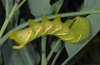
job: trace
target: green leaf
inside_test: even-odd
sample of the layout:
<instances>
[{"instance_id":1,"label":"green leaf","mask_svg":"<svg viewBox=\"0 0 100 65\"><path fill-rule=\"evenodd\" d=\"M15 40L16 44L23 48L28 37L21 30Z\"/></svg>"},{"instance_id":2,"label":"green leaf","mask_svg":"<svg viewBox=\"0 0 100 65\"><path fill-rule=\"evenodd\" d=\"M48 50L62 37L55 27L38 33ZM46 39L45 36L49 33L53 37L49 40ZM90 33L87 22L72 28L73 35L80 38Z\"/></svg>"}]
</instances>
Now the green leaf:
<instances>
[{"instance_id":1,"label":"green leaf","mask_svg":"<svg viewBox=\"0 0 100 65\"><path fill-rule=\"evenodd\" d=\"M52 9L54 14L57 14L59 11L62 5L64 0L58 0L57 2L52 5Z\"/></svg>"},{"instance_id":2,"label":"green leaf","mask_svg":"<svg viewBox=\"0 0 100 65\"><path fill-rule=\"evenodd\" d=\"M90 41L90 40L94 38L94 37L100 30L100 14L92 14L88 16L87 17L91 25L91 32L89 37L85 40L77 44L70 44L66 42L65 41L65 46L69 56L62 64L63 65L67 64L65 65L71 65L78 60L78 57L79 59L81 55L85 53L88 49L86 49L90 46L86 46L88 47L85 46L88 45L88 41L89 43ZM85 51L81 51L82 49ZM90 44L89 45L92 45ZM84 48L85 49L83 49L83 48ZM78 55L78 53L79 53L79 54Z\"/></svg>"},{"instance_id":3,"label":"green leaf","mask_svg":"<svg viewBox=\"0 0 100 65\"><path fill-rule=\"evenodd\" d=\"M100 0L84 0L84 2L80 10L80 11L84 11L93 10L100 9Z\"/></svg>"},{"instance_id":4,"label":"green leaf","mask_svg":"<svg viewBox=\"0 0 100 65\"><path fill-rule=\"evenodd\" d=\"M58 52L61 47L61 40L58 45L54 51L54 52ZM56 41L53 41L50 48L53 49L53 47L56 45L54 44L58 41L54 40Z\"/></svg>"},{"instance_id":5,"label":"green leaf","mask_svg":"<svg viewBox=\"0 0 100 65\"><path fill-rule=\"evenodd\" d=\"M29 7L32 14L33 15L36 17L39 17L44 15L48 15L52 13L52 11L51 6L49 2L51 0L28 0Z\"/></svg>"},{"instance_id":6,"label":"green leaf","mask_svg":"<svg viewBox=\"0 0 100 65\"><path fill-rule=\"evenodd\" d=\"M3 48L3 53L4 61L5 65L34 65L36 61L36 58L41 59L37 56L40 56L36 53L38 52L35 52L34 47L33 49L31 45L26 45L24 48L17 50L12 49L12 48L11 44L7 45L9 44L5 44ZM5 51L6 50L8 51ZM37 54L37 55L36 56L36 54Z\"/></svg>"}]
</instances>

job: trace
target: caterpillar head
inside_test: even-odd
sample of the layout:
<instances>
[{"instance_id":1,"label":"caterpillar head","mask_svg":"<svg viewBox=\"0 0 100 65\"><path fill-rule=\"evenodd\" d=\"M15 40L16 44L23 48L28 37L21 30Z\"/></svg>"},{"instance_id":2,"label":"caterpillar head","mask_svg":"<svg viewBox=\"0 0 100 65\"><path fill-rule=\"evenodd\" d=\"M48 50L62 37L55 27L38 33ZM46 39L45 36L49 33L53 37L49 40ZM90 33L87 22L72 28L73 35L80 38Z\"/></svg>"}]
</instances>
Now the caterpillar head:
<instances>
[{"instance_id":1,"label":"caterpillar head","mask_svg":"<svg viewBox=\"0 0 100 65\"><path fill-rule=\"evenodd\" d=\"M10 32L8 36L9 36L9 38L14 40L15 41L19 44L21 44L19 45L27 43L30 36L32 32L33 31L29 28L15 32Z\"/></svg>"},{"instance_id":2,"label":"caterpillar head","mask_svg":"<svg viewBox=\"0 0 100 65\"><path fill-rule=\"evenodd\" d=\"M89 35L90 31L90 25L87 19L87 18L78 17L78 15L75 19L75 20L71 28L72 30L78 34L81 34L81 40L82 40L86 39Z\"/></svg>"},{"instance_id":3,"label":"caterpillar head","mask_svg":"<svg viewBox=\"0 0 100 65\"><path fill-rule=\"evenodd\" d=\"M74 20L74 21L71 25L70 29L72 30L74 34L74 38L70 40L69 41L69 42L74 43L80 42L81 41L85 39L89 36L90 30L90 25L87 19L85 18L79 17L77 16Z\"/></svg>"}]
</instances>

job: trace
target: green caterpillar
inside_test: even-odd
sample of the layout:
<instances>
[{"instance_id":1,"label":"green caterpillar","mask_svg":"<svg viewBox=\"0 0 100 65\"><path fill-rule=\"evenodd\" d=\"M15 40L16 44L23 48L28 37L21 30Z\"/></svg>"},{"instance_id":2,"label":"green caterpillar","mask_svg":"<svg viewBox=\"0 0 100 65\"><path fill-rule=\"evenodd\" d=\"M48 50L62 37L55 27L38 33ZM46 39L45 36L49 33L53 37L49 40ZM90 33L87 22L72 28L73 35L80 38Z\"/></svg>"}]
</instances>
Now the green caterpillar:
<instances>
[{"instance_id":1,"label":"green caterpillar","mask_svg":"<svg viewBox=\"0 0 100 65\"><path fill-rule=\"evenodd\" d=\"M9 36L10 39L12 39L18 43L19 43L19 46L13 46L14 49L18 49L22 48L25 44L35 39L36 38L37 38L44 35L54 35L58 37L59 38L64 41L68 41L72 43L76 43L85 39L89 36L90 30L90 25L87 19L85 18L80 17L76 17L72 20L68 20L64 23L63 24L60 18L60 15L59 14L55 16L57 17L52 21L48 20L49 19L45 16L43 16L43 18L41 22L34 22L33 20L29 20L28 19L29 27L18 31L12 32L10 32L8 36Z\"/></svg>"}]
</instances>

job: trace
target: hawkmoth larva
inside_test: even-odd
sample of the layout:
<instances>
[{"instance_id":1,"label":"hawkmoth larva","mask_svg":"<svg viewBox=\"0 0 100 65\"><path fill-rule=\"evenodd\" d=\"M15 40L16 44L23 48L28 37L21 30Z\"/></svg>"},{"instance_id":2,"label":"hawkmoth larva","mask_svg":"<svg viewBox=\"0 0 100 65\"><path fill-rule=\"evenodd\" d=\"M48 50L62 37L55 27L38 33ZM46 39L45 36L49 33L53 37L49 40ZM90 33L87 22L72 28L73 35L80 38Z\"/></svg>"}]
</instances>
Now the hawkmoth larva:
<instances>
[{"instance_id":1,"label":"hawkmoth larva","mask_svg":"<svg viewBox=\"0 0 100 65\"><path fill-rule=\"evenodd\" d=\"M9 38L14 40L21 45L17 46L13 46L13 48L18 49L22 48L25 44L35 39L36 38L37 38L44 35L54 35L58 37L59 38L64 41L68 41L72 43L76 43L87 38L89 36L90 30L90 26L88 20L85 18L80 17L76 17L72 20L68 20L64 23L63 24L60 18L60 15L56 15L56 18L52 21L48 20L46 16L43 16L43 17L42 21L38 22L34 22L33 20L28 20L29 26L29 27L22 30L21 30L14 32L10 32L9 34ZM74 19L74 23L73 21Z\"/></svg>"}]
</instances>

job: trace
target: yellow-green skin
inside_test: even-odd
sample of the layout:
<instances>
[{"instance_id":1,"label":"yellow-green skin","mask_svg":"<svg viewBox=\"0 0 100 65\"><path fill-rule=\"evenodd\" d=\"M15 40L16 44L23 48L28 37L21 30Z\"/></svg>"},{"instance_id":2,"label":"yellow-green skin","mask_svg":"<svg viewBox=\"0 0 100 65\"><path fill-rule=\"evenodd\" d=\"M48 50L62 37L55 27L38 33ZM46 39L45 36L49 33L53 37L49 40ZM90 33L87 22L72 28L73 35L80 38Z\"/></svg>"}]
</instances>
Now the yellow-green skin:
<instances>
[{"instance_id":1,"label":"yellow-green skin","mask_svg":"<svg viewBox=\"0 0 100 65\"><path fill-rule=\"evenodd\" d=\"M62 23L60 19L60 16L59 13L53 21L48 20L46 16L44 16L41 22L35 22L32 20L28 20L29 26L29 27L22 30L21 30L14 32L10 32L9 34L9 38L12 39L18 43L19 43L19 46L13 46L14 49L18 49L22 48L25 44L41 36L46 35L54 35L58 37L59 38L64 41L68 41L72 43L76 43L87 38L89 36L90 30L90 26L88 20L86 18L78 17L77 16L74 20L75 20L73 23L73 20L67 20L65 23Z\"/></svg>"}]
</instances>

